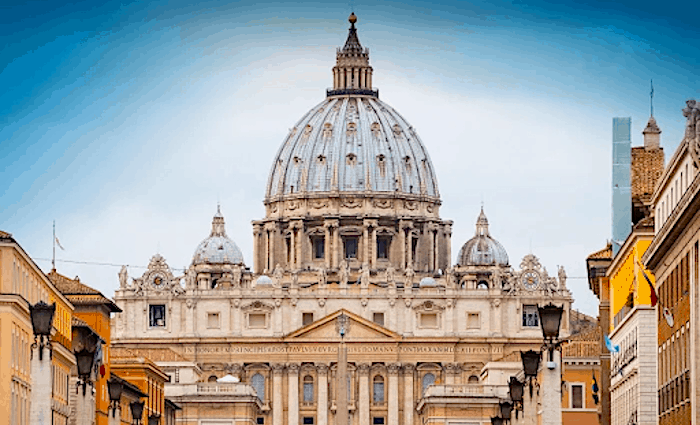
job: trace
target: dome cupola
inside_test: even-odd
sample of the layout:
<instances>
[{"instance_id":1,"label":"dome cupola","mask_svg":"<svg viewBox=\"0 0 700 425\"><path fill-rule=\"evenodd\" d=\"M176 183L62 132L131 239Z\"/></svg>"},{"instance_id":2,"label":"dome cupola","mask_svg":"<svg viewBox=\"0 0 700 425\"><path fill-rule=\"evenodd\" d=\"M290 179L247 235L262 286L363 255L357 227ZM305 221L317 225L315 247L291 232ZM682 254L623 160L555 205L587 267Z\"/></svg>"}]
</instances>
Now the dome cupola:
<instances>
[{"instance_id":1,"label":"dome cupola","mask_svg":"<svg viewBox=\"0 0 700 425\"><path fill-rule=\"evenodd\" d=\"M457 261L458 265L463 266L480 266L495 265L508 266L508 257L506 251L500 243L490 236L488 227L489 227L487 218L482 208L476 223L476 231L475 236L466 242L462 247L459 253Z\"/></svg>"},{"instance_id":2,"label":"dome cupola","mask_svg":"<svg viewBox=\"0 0 700 425\"><path fill-rule=\"evenodd\" d=\"M193 260L193 265L204 264L244 264L243 256L240 250L234 242L226 235L224 218L220 211L220 207L217 207L217 212L213 218L212 223L212 230L210 236L201 242L194 253Z\"/></svg>"}]
</instances>

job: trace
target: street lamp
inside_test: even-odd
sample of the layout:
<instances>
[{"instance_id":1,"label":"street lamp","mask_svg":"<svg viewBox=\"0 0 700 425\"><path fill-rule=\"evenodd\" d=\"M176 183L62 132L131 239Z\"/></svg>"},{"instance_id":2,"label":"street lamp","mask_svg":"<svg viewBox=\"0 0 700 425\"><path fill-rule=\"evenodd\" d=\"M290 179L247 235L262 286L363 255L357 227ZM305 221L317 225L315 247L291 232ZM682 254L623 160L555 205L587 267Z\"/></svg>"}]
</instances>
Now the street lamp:
<instances>
[{"instance_id":1,"label":"street lamp","mask_svg":"<svg viewBox=\"0 0 700 425\"><path fill-rule=\"evenodd\" d=\"M505 420L503 418L499 417L492 417L491 420L491 424L494 425L503 425Z\"/></svg>"},{"instance_id":2,"label":"street lamp","mask_svg":"<svg viewBox=\"0 0 700 425\"><path fill-rule=\"evenodd\" d=\"M77 361L77 365L79 378L82 382L83 390L83 397L86 393L86 386L89 381L93 366L94 358L94 352L87 350L87 348L83 348L82 350L75 352L75 354Z\"/></svg>"},{"instance_id":3,"label":"street lamp","mask_svg":"<svg viewBox=\"0 0 700 425\"><path fill-rule=\"evenodd\" d=\"M538 307L538 314L546 347L549 353L549 361L553 363L553 349L558 348L562 341L558 341L561 320L564 309L551 303L543 307Z\"/></svg>"},{"instance_id":4,"label":"street lamp","mask_svg":"<svg viewBox=\"0 0 700 425\"><path fill-rule=\"evenodd\" d=\"M56 304L54 303L50 306L43 301L40 301L34 305L29 304L30 314L34 336L34 342L31 347L33 357L33 351L38 345L39 349L39 360L43 359L43 348L47 346L51 357L51 344L50 337L53 319L56 308Z\"/></svg>"},{"instance_id":5,"label":"street lamp","mask_svg":"<svg viewBox=\"0 0 700 425\"><path fill-rule=\"evenodd\" d=\"M119 406L120 401L123 388L123 384L121 382L114 380L110 380L108 383L108 389L110 400L110 406L112 409L112 416L114 419L116 411Z\"/></svg>"},{"instance_id":6,"label":"street lamp","mask_svg":"<svg viewBox=\"0 0 700 425\"><path fill-rule=\"evenodd\" d=\"M513 409L513 403L506 401L501 401L499 404L499 409L501 418L505 420L510 420L512 411Z\"/></svg>"},{"instance_id":7,"label":"street lamp","mask_svg":"<svg viewBox=\"0 0 700 425\"><path fill-rule=\"evenodd\" d=\"M509 393L510 397L513 402L513 406L516 411L516 419L518 416L518 411L523 409L523 395L524 387L525 383L520 381L515 377L511 376L508 384L509 388Z\"/></svg>"},{"instance_id":8,"label":"street lamp","mask_svg":"<svg viewBox=\"0 0 700 425\"><path fill-rule=\"evenodd\" d=\"M154 414L148 416L148 425L159 425L160 423L160 415Z\"/></svg>"},{"instance_id":9,"label":"street lamp","mask_svg":"<svg viewBox=\"0 0 700 425\"><path fill-rule=\"evenodd\" d=\"M132 424L136 425L140 424L143 412L144 405L143 401L138 400L130 403L130 407L132 416Z\"/></svg>"},{"instance_id":10,"label":"street lamp","mask_svg":"<svg viewBox=\"0 0 700 425\"><path fill-rule=\"evenodd\" d=\"M521 352L521 359L525 376L526 381L528 381L530 392L530 398L533 394L533 380L536 380L538 375L540 360L541 362L541 353L533 350L529 350L525 352Z\"/></svg>"}]
</instances>

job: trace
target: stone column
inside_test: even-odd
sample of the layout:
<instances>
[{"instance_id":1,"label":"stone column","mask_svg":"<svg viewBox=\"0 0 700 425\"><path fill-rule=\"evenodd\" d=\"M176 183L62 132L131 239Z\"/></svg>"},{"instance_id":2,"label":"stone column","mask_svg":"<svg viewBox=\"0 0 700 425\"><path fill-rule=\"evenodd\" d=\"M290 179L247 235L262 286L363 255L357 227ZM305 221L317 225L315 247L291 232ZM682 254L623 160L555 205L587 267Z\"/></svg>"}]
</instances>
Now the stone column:
<instances>
[{"instance_id":1,"label":"stone column","mask_svg":"<svg viewBox=\"0 0 700 425\"><path fill-rule=\"evenodd\" d=\"M410 363L403 364L404 376L404 404L403 413L404 417L403 421L403 425L414 425L414 408L415 410L414 401L414 377L415 365Z\"/></svg>"},{"instance_id":2,"label":"stone column","mask_svg":"<svg viewBox=\"0 0 700 425\"><path fill-rule=\"evenodd\" d=\"M445 234L445 238L446 262L446 269L451 267L451 260L452 262L451 253L451 231L452 233L451 225L447 224L449 225L445 225L444 230Z\"/></svg>"},{"instance_id":3,"label":"stone column","mask_svg":"<svg viewBox=\"0 0 700 425\"><path fill-rule=\"evenodd\" d=\"M366 262L369 263L370 261L369 254L370 250L369 229L369 224L366 220L363 224L363 254L362 263Z\"/></svg>"},{"instance_id":4,"label":"stone column","mask_svg":"<svg viewBox=\"0 0 700 425\"><path fill-rule=\"evenodd\" d=\"M369 375L370 365L366 363L360 363L357 368L359 376L359 394L358 407L359 425L370 425L370 408Z\"/></svg>"},{"instance_id":5,"label":"stone column","mask_svg":"<svg viewBox=\"0 0 700 425\"><path fill-rule=\"evenodd\" d=\"M51 383L52 375L51 366L50 349L42 344L37 347L31 347L31 353L30 370L32 382L32 386L30 400L30 425L43 425L52 423L52 388ZM80 396L83 396L81 391Z\"/></svg>"},{"instance_id":6,"label":"stone column","mask_svg":"<svg viewBox=\"0 0 700 425\"><path fill-rule=\"evenodd\" d=\"M353 83L352 87L354 88L358 88L359 78L359 69L357 68L353 68Z\"/></svg>"},{"instance_id":7,"label":"stone column","mask_svg":"<svg viewBox=\"0 0 700 425\"><path fill-rule=\"evenodd\" d=\"M366 69L364 68L360 70L360 88L365 88L366 86L365 81L366 83Z\"/></svg>"},{"instance_id":8,"label":"stone column","mask_svg":"<svg viewBox=\"0 0 700 425\"><path fill-rule=\"evenodd\" d=\"M299 425L299 365L294 363L287 364L288 392L288 425Z\"/></svg>"},{"instance_id":9,"label":"stone column","mask_svg":"<svg viewBox=\"0 0 700 425\"><path fill-rule=\"evenodd\" d=\"M328 425L328 366L325 364L316 364L317 371L318 383L317 412L317 423L320 425Z\"/></svg>"},{"instance_id":10,"label":"stone column","mask_svg":"<svg viewBox=\"0 0 700 425\"><path fill-rule=\"evenodd\" d=\"M553 357L555 368L550 370L547 364L549 355L546 349L543 353L544 366L541 370L542 378L542 408L541 425L562 425L561 395L561 354L558 350L554 350Z\"/></svg>"},{"instance_id":11,"label":"stone column","mask_svg":"<svg viewBox=\"0 0 700 425\"><path fill-rule=\"evenodd\" d=\"M388 365L388 372L389 376L388 381L388 425L399 425L399 405L398 376L400 365L395 363L393 363Z\"/></svg>"},{"instance_id":12,"label":"stone column","mask_svg":"<svg viewBox=\"0 0 700 425\"><path fill-rule=\"evenodd\" d=\"M283 415L284 405L282 391L283 384L282 379L284 369L284 365L280 364L272 364L273 374L273 387L272 410L272 425L283 425Z\"/></svg>"},{"instance_id":13,"label":"stone column","mask_svg":"<svg viewBox=\"0 0 700 425\"><path fill-rule=\"evenodd\" d=\"M324 224L325 235L324 240L324 256L326 270L331 268L331 224L327 220Z\"/></svg>"},{"instance_id":14,"label":"stone column","mask_svg":"<svg viewBox=\"0 0 700 425\"><path fill-rule=\"evenodd\" d=\"M370 267L372 268L376 268L377 266L377 252L378 248L377 243L377 228L375 225L372 229L371 234L371 240L372 254L370 260Z\"/></svg>"},{"instance_id":15,"label":"stone column","mask_svg":"<svg viewBox=\"0 0 700 425\"><path fill-rule=\"evenodd\" d=\"M293 226L290 230L291 230L291 239L290 248L289 246L290 251L288 254L289 258L288 265L289 269L294 270L296 267L296 232Z\"/></svg>"},{"instance_id":16,"label":"stone column","mask_svg":"<svg viewBox=\"0 0 700 425\"><path fill-rule=\"evenodd\" d=\"M295 235L296 233L295 240L296 244L295 245L295 267L298 269L302 267L302 254L303 250L302 245L305 242L303 234L303 223L297 222L295 229Z\"/></svg>"},{"instance_id":17,"label":"stone column","mask_svg":"<svg viewBox=\"0 0 700 425\"><path fill-rule=\"evenodd\" d=\"M342 255L342 249L340 241L339 230L339 224L331 228L333 235L333 251L332 255L333 261L332 267L337 268L340 262L339 259L339 255Z\"/></svg>"},{"instance_id":18,"label":"stone column","mask_svg":"<svg viewBox=\"0 0 700 425\"><path fill-rule=\"evenodd\" d=\"M434 233L434 239L433 243L434 247L434 255L433 270L437 270L440 268L439 265L439 253L440 255L439 244L440 233L437 227Z\"/></svg>"},{"instance_id":19,"label":"stone column","mask_svg":"<svg viewBox=\"0 0 700 425\"><path fill-rule=\"evenodd\" d=\"M261 230L259 224L255 224L253 229L254 233L254 243L253 250L254 248L253 258L254 262L253 267L253 272L257 274L261 273L262 269L261 268L260 248L261 240Z\"/></svg>"}]
</instances>

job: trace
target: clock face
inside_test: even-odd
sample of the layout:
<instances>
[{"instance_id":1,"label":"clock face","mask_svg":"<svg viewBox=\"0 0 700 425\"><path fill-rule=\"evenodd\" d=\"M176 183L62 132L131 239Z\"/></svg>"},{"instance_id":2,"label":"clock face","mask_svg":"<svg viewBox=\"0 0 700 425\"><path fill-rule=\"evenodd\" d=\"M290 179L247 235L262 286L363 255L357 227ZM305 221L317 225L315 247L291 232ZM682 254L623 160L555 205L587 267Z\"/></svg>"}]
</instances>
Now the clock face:
<instances>
[{"instance_id":1,"label":"clock face","mask_svg":"<svg viewBox=\"0 0 700 425\"><path fill-rule=\"evenodd\" d=\"M524 272L521 278L521 282L524 287L529 290L535 290L539 285L540 281L539 276L536 272L532 271Z\"/></svg>"},{"instance_id":2,"label":"clock face","mask_svg":"<svg viewBox=\"0 0 700 425\"><path fill-rule=\"evenodd\" d=\"M165 278L160 274L155 274L152 281L152 285L156 288L158 289L162 289L165 285Z\"/></svg>"}]
</instances>

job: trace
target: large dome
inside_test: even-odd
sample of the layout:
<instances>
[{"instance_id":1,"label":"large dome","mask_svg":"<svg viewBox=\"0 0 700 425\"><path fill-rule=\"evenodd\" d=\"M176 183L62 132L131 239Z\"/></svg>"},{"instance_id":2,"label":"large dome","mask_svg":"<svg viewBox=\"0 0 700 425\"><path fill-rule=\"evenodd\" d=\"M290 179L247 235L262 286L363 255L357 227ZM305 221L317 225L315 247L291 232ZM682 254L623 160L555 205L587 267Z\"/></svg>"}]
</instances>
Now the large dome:
<instances>
[{"instance_id":1,"label":"large dome","mask_svg":"<svg viewBox=\"0 0 700 425\"><path fill-rule=\"evenodd\" d=\"M204 264L244 264L243 255L238 247L225 233L224 219L219 208L213 219L212 226L212 231L209 237L203 240L196 249L193 258L193 265Z\"/></svg>"},{"instance_id":2,"label":"large dome","mask_svg":"<svg viewBox=\"0 0 700 425\"><path fill-rule=\"evenodd\" d=\"M354 25L357 19L351 14L351 28L345 46L338 50L337 62L334 68L334 88L327 91L327 98L303 116L291 131L279 150L271 169L266 194L267 199L323 192L378 192L439 198L436 176L426 148L411 125L391 107L378 99L378 91L371 87L372 69L369 65L369 52L361 47Z\"/></svg>"},{"instance_id":3,"label":"large dome","mask_svg":"<svg viewBox=\"0 0 700 425\"><path fill-rule=\"evenodd\" d=\"M462 247L458 255L457 264L461 266L468 266L475 265L479 266L488 265L498 265L507 266L509 262L506 251L500 243L490 236L488 229L488 221L482 209L476 223L476 232L475 236L466 242Z\"/></svg>"}]
</instances>

